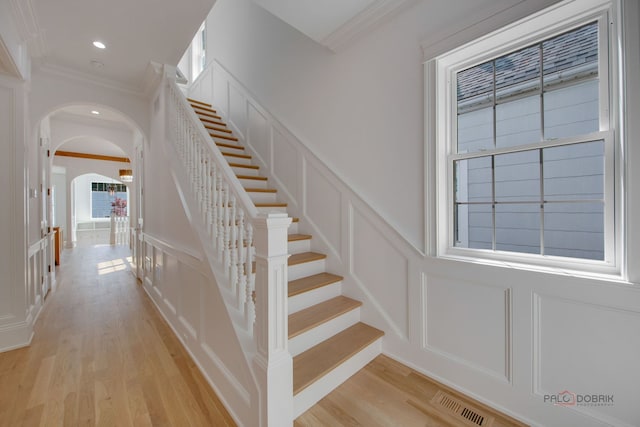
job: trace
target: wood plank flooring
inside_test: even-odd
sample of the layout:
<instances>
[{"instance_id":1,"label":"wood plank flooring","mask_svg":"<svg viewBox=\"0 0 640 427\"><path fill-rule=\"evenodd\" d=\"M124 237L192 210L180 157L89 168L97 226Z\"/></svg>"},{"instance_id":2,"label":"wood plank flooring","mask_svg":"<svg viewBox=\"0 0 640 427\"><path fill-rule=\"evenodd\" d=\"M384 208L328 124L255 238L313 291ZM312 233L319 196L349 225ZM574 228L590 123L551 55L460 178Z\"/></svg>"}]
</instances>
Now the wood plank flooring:
<instances>
[{"instance_id":1,"label":"wood plank flooring","mask_svg":"<svg viewBox=\"0 0 640 427\"><path fill-rule=\"evenodd\" d=\"M173 333L160 316L130 271L128 248L105 246L65 250L58 274L58 290L51 293L36 325L35 336L30 347L0 354L0 427L33 426L234 426L234 422Z\"/></svg>"},{"instance_id":2,"label":"wood plank flooring","mask_svg":"<svg viewBox=\"0 0 640 427\"><path fill-rule=\"evenodd\" d=\"M445 411L438 408L430 402L439 390L444 391L482 411L493 417L492 427L523 427L523 424L460 394L383 355L381 355L295 420L294 427L354 426L373 427L397 427L401 426L440 427L444 426L461 427L468 427L475 424L458 421Z\"/></svg>"}]
</instances>

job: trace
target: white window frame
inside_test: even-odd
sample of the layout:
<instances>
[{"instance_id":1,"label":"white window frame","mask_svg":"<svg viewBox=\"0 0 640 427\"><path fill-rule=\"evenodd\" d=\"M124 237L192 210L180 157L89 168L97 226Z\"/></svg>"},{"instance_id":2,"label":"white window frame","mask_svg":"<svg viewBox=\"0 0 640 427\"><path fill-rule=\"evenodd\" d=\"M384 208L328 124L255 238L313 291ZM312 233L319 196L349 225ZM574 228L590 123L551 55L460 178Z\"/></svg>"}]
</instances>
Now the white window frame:
<instances>
[{"instance_id":1,"label":"white window frame","mask_svg":"<svg viewBox=\"0 0 640 427\"><path fill-rule=\"evenodd\" d=\"M431 229L435 232L435 255L439 257L502 265L510 265L593 274L622 275L623 245L623 230L622 153L621 128L619 75L620 69L620 5L618 0L581 0L562 2L494 32L436 57L426 63L427 93L431 92L435 97L435 102L427 105L427 125L432 124L435 128L433 139L435 161L429 162L435 170L431 202L435 204L433 221ZM599 49L601 60L599 60L600 130L591 136L605 140L605 261L456 247L454 243L454 208L453 161L461 156L456 153L457 129L457 117L456 76L458 72L579 27L593 21L599 21ZM540 148L569 142L572 138L567 138L560 140L550 140L516 148Z\"/></svg>"},{"instance_id":2,"label":"white window frame","mask_svg":"<svg viewBox=\"0 0 640 427\"><path fill-rule=\"evenodd\" d=\"M203 40L203 37L206 37L206 20L199 28L192 41L190 46L191 52L190 50L191 81L194 82L206 67L206 44Z\"/></svg>"}]
</instances>

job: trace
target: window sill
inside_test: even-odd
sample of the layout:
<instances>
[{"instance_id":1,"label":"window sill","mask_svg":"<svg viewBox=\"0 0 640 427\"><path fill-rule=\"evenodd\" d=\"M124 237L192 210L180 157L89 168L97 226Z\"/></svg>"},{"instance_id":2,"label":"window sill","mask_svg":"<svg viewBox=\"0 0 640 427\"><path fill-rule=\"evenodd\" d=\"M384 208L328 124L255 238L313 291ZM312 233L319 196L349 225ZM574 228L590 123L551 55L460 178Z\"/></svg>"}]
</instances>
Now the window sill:
<instances>
[{"instance_id":1,"label":"window sill","mask_svg":"<svg viewBox=\"0 0 640 427\"><path fill-rule=\"evenodd\" d=\"M608 267L601 269L607 271L589 271L574 269L568 266L547 266L528 263L522 260L491 259L465 254L449 252L435 257L437 259L460 262L485 266L539 273L568 277L601 281L617 285L628 287L635 287L640 285L629 281L620 273L614 270L614 267Z\"/></svg>"}]
</instances>

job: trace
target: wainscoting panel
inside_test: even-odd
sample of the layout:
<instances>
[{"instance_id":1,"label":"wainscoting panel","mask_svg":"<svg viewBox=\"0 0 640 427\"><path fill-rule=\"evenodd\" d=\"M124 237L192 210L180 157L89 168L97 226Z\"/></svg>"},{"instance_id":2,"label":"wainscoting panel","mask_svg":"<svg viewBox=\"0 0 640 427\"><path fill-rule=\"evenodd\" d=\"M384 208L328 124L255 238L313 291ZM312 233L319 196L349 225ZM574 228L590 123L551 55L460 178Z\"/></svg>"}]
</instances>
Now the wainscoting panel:
<instances>
[{"instance_id":1,"label":"wainscoting panel","mask_svg":"<svg viewBox=\"0 0 640 427\"><path fill-rule=\"evenodd\" d=\"M453 278L427 274L423 284L424 307L426 311L425 340L425 349L429 350L507 382L510 381L510 289Z\"/></svg>"},{"instance_id":2,"label":"wainscoting panel","mask_svg":"<svg viewBox=\"0 0 640 427\"><path fill-rule=\"evenodd\" d=\"M146 234L142 234L147 258L144 281L145 290L171 328L178 337L232 415L240 424L253 425L256 412L252 411L254 385L246 359L238 342L221 295L215 282L211 277L206 266L198 255L175 246Z\"/></svg>"},{"instance_id":3,"label":"wainscoting panel","mask_svg":"<svg viewBox=\"0 0 640 427\"><path fill-rule=\"evenodd\" d=\"M305 168L306 172L305 183L305 201L304 214L316 227L324 237L334 253L340 258L341 256L341 236L343 231L342 222L342 198L338 189L319 171L312 165L307 164Z\"/></svg>"},{"instance_id":4,"label":"wainscoting panel","mask_svg":"<svg viewBox=\"0 0 640 427\"><path fill-rule=\"evenodd\" d=\"M220 72L218 68L212 67L208 67L212 70L213 82L213 92L214 106L219 112L223 112L225 115L229 110L229 92L228 83L226 79L221 78Z\"/></svg>"},{"instance_id":5,"label":"wainscoting panel","mask_svg":"<svg viewBox=\"0 0 640 427\"><path fill-rule=\"evenodd\" d=\"M567 395L577 394L577 405L569 405L574 409L595 416L612 425L640 425L640 415L637 398L640 394L640 369L628 370L619 367L639 365L637 349L640 338L640 311L632 311L537 294L534 298L534 314L536 327L534 337L535 357L534 375L535 393L544 399L544 395L555 395L567 391ZM580 395L599 395L612 396L612 401L601 402L597 405L586 404L580 405ZM621 341L620 336L629 338Z\"/></svg>"},{"instance_id":6,"label":"wainscoting panel","mask_svg":"<svg viewBox=\"0 0 640 427\"><path fill-rule=\"evenodd\" d=\"M352 240L350 253L351 263L351 272L355 280L369 296L371 301L393 325L399 335L403 337L408 337L408 312L406 308L408 304L408 262L405 256L394 248L361 211L353 208L352 219Z\"/></svg>"},{"instance_id":7,"label":"wainscoting panel","mask_svg":"<svg viewBox=\"0 0 640 427\"><path fill-rule=\"evenodd\" d=\"M294 203L296 207L300 207L301 173L301 164L300 155L294 144L281 132L275 127L272 128L273 136L273 160L272 175L277 181L279 186L285 193L290 203Z\"/></svg>"},{"instance_id":8,"label":"wainscoting panel","mask_svg":"<svg viewBox=\"0 0 640 427\"><path fill-rule=\"evenodd\" d=\"M185 326L193 339L197 339L200 335L200 318L201 310L202 290L204 278L201 272L195 270L181 262L179 265L179 273L181 280L176 284L179 288L181 297L180 306L181 319L185 324Z\"/></svg>"},{"instance_id":9,"label":"wainscoting panel","mask_svg":"<svg viewBox=\"0 0 640 427\"><path fill-rule=\"evenodd\" d=\"M248 119L247 143L250 144L259 156L262 163L270 167L271 165L271 154L270 131L267 120L262 113L250 103L247 103Z\"/></svg>"},{"instance_id":10,"label":"wainscoting panel","mask_svg":"<svg viewBox=\"0 0 640 427\"><path fill-rule=\"evenodd\" d=\"M235 132L238 132L241 139L246 140L246 134L245 130L247 127L247 106L246 99L241 91L233 84L229 82L229 102L228 119Z\"/></svg>"},{"instance_id":11,"label":"wainscoting panel","mask_svg":"<svg viewBox=\"0 0 640 427\"><path fill-rule=\"evenodd\" d=\"M179 307L181 307L180 302L180 285L183 281L180 272L180 263L177 258L166 254L164 262L164 268L163 299L168 308L173 316L177 316Z\"/></svg>"}]
</instances>

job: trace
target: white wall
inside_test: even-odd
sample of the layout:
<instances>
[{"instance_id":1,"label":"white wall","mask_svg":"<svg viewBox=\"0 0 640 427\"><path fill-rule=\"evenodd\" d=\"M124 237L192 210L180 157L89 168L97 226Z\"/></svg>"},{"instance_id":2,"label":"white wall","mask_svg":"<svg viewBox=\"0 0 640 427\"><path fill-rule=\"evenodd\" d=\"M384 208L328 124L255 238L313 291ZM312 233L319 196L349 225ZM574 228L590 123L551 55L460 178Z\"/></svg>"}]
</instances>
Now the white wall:
<instances>
[{"instance_id":1,"label":"white wall","mask_svg":"<svg viewBox=\"0 0 640 427\"><path fill-rule=\"evenodd\" d=\"M31 340L33 324L41 306L38 290L43 269L42 261L34 268L27 268L29 250L27 228L29 219L27 207L26 140L26 128L27 88L24 82L4 76L0 76L0 146L3 151L0 161L0 181L2 185L0 192L0 351L27 345ZM42 247L34 247L33 255L43 259L41 255Z\"/></svg>"},{"instance_id":2,"label":"white wall","mask_svg":"<svg viewBox=\"0 0 640 427\"><path fill-rule=\"evenodd\" d=\"M364 300L363 319L385 330L384 351L422 371L534 425L639 425L636 397L640 394L640 369L635 361L640 351L640 293L637 286L640 269L632 262L640 256L640 230L633 220L626 223L630 282L528 270L514 266L495 266L430 258L415 250L425 248L424 176L431 176L424 162L424 83L420 42L436 45L449 35L458 42L489 32L551 2L524 2L500 15L489 17L507 3L458 1L419 3L334 56L248 1L219 0L208 19L209 45L217 62L193 86L192 96L205 100L211 98L264 169L301 219L301 230L314 234L313 248L328 252L331 271L345 276L345 294ZM631 11L627 15L627 100L628 165L640 164L637 146L640 87L634 72L639 67L638 42L637 2L625 2ZM564 408L544 402L544 395L566 390L578 393L614 394L614 406ZM639 168L628 168L628 218L640 216ZM490 19L465 31L456 32L486 17Z\"/></svg>"}]
</instances>

